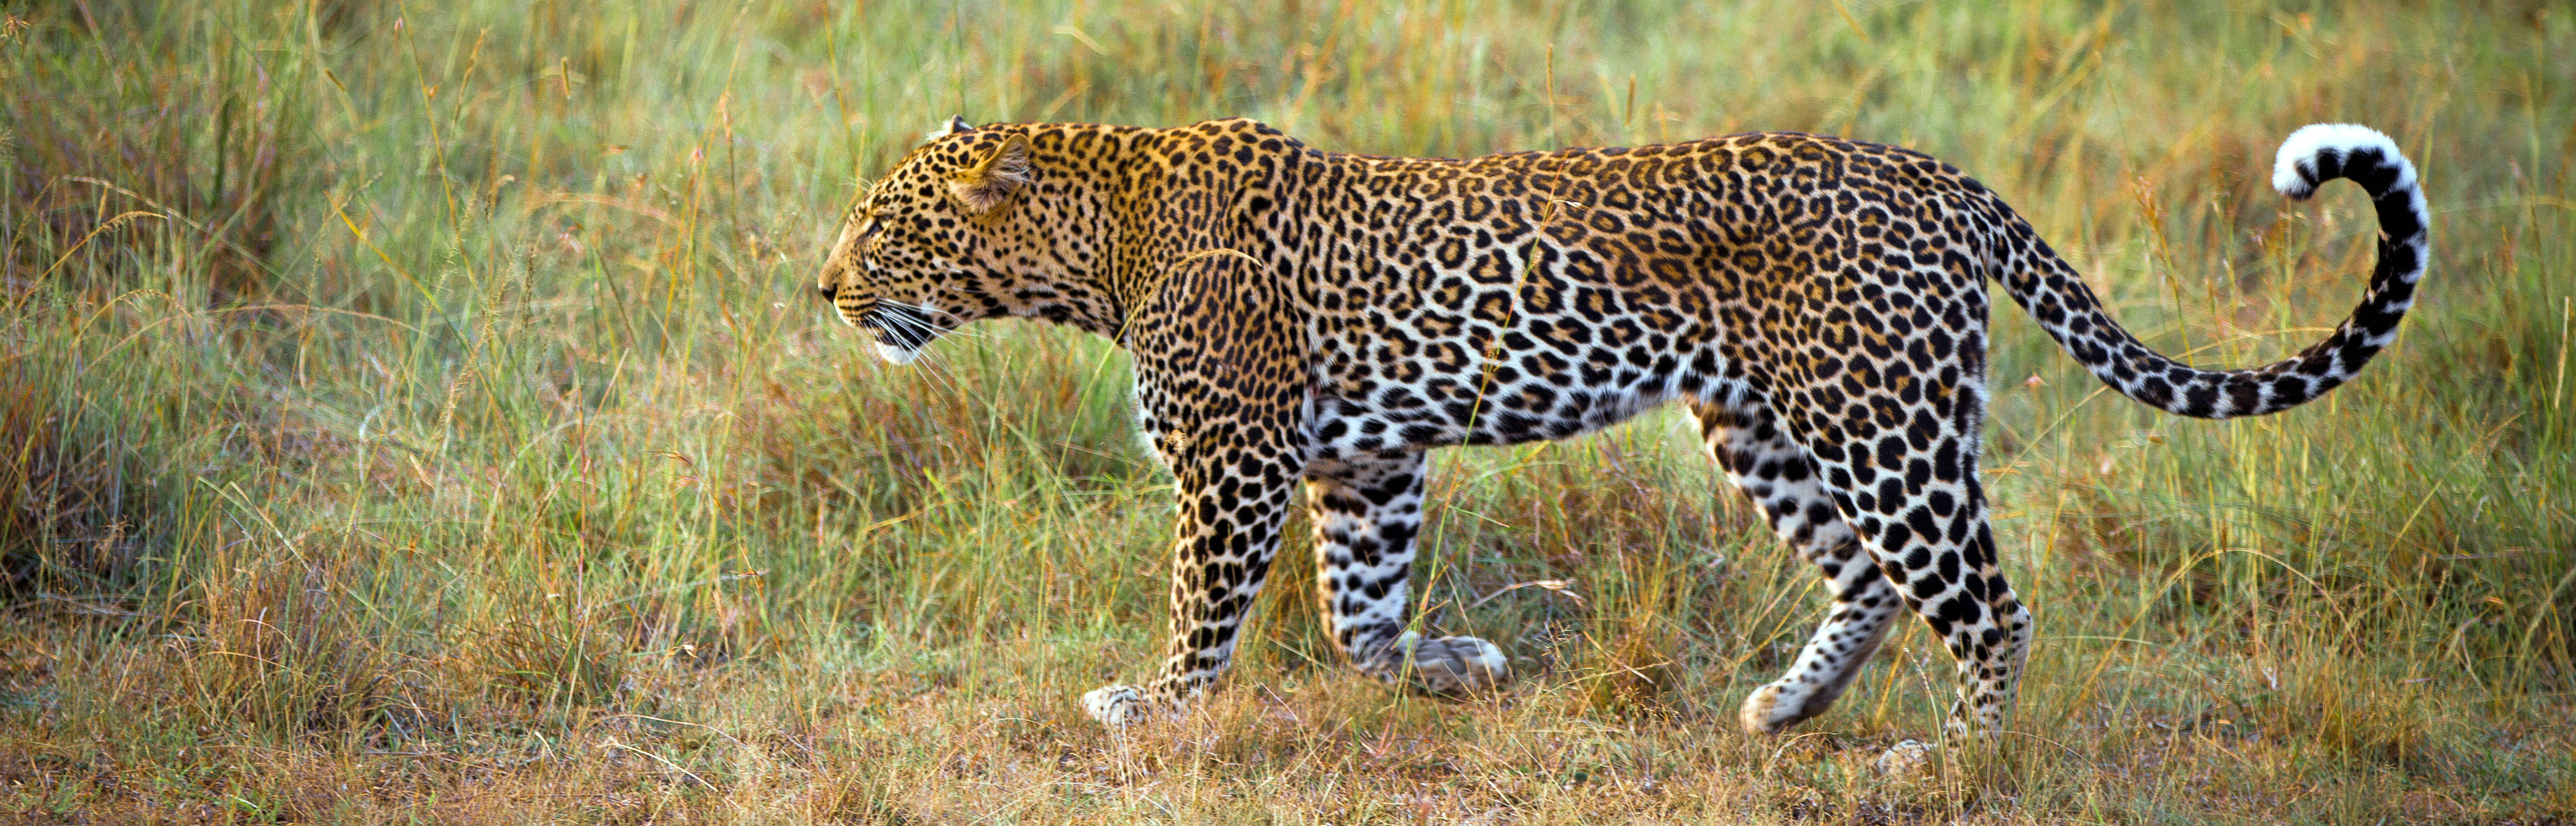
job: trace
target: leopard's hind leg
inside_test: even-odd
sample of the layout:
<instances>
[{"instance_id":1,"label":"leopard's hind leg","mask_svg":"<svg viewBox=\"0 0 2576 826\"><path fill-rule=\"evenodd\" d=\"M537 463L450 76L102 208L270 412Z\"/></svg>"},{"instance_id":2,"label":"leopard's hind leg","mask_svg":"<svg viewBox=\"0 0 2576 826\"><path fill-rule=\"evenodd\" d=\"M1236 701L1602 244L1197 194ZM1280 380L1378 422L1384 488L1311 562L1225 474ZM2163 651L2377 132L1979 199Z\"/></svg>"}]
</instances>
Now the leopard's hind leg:
<instances>
[{"instance_id":1,"label":"leopard's hind leg","mask_svg":"<svg viewBox=\"0 0 2576 826\"><path fill-rule=\"evenodd\" d=\"M1782 413L1786 428L1810 452L1823 487L1897 596L1910 606L1956 659L1958 690L1944 726L1948 738L1987 737L2000 728L2015 699L2031 635L2032 619L2001 572L1977 463L1983 391L1972 375L1924 392L1928 398L1910 415L1848 416L1848 409L1814 404L1790 407Z\"/></svg>"},{"instance_id":2,"label":"leopard's hind leg","mask_svg":"<svg viewBox=\"0 0 2576 826\"><path fill-rule=\"evenodd\" d=\"M1878 647L1903 605L1824 488L1809 454L1782 431L1773 413L1755 401L1704 402L1693 406L1706 447L1729 480L1759 506L1776 534L1823 575L1834 603L1794 663L1780 678L1755 690L1741 706L1740 723L1750 733L1775 733L1823 713L1849 686Z\"/></svg>"},{"instance_id":3,"label":"leopard's hind leg","mask_svg":"<svg viewBox=\"0 0 2576 826\"><path fill-rule=\"evenodd\" d=\"M1390 682L1401 680L1438 695L1462 695L1495 688L1509 676L1501 649L1483 639L1462 636L1427 639L1407 629L1410 612L1408 580L1416 536L1421 526L1425 462L1421 450L1387 453L1337 452L1309 467L1307 501L1314 531L1318 592L1333 641L1360 671Z\"/></svg>"}]
</instances>

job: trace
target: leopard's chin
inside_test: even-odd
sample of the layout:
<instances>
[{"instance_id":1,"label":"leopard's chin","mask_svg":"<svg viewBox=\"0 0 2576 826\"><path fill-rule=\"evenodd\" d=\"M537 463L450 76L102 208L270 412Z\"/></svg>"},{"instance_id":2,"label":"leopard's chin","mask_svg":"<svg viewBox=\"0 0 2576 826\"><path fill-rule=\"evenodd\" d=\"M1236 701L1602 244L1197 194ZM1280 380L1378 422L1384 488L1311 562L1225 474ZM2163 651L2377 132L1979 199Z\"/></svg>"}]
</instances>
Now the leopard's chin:
<instances>
[{"instance_id":1,"label":"leopard's chin","mask_svg":"<svg viewBox=\"0 0 2576 826\"><path fill-rule=\"evenodd\" d=\"M905 348L890 344L880 342L875 345L878 355L889 363L897 365L908 365L917 359L920 355L921 351L917 349Z\"/></svg>"}]
</instances>

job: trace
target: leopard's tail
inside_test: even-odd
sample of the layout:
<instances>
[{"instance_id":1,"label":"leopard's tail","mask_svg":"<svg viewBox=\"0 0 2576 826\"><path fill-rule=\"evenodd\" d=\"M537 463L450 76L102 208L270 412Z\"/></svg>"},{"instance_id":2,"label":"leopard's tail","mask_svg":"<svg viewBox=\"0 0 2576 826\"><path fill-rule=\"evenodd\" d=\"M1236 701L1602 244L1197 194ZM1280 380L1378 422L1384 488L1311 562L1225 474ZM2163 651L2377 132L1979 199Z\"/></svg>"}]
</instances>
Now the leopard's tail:
<instances>
[{"instance_id":1,"label":"leopard's tail","mask_svg":"<svg viewBox=\"0 0 2576 826\"><path fill-rule=\"evenodd\" d=\"M2013 233L2026 241L2013 244L2020 260L2003 275L2008 292L2074 357L2105 383L2137 401L2180 415L2213 419L2273 413L2307 402L2350 379L2376 354L2394 340L2396 327L2410 306L2429 259L2428 211L2415 169L2385 134L2355 124L2318 124L2296 130L2279 149L2272 183L2289 199L2307 199L2323 182L2342 177L2360 184L2374 200L2380 231L2377 262L2363 300L2332 334L2293 357L2255 369L2200 370L2149 349L2109 317L2075 271L2045 246L2016 215L2007 219Z\"/></svg>"}]
</instances>

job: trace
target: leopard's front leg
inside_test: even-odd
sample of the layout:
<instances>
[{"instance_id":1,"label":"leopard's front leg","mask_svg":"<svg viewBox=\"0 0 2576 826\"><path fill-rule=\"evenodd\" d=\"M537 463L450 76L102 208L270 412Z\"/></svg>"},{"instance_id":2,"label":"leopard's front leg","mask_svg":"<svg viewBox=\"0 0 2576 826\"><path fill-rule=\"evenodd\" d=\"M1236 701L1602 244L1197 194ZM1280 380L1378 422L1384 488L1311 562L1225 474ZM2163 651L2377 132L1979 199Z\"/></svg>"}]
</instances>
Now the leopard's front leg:
<instances>
[{"instance_id":1,"label":"leopard's front leg","mask_svg":"<svg viewBox=\"0 0 2576 826\"><path fill-rule=\"evenodd\" d=\"M1169 433L1158 440L1158 448L1174 472L1180 499L1173 551L1170 630L1165 659L1157 675L1143 686L1112 684L1085 694L1082 705L1093 718L1115 728L1158 715L1175 715L1227 668L1242 626L1268 574L1303 461L1289 436L1269 428L1225 422Z\"/></svg>"}]
</instances>

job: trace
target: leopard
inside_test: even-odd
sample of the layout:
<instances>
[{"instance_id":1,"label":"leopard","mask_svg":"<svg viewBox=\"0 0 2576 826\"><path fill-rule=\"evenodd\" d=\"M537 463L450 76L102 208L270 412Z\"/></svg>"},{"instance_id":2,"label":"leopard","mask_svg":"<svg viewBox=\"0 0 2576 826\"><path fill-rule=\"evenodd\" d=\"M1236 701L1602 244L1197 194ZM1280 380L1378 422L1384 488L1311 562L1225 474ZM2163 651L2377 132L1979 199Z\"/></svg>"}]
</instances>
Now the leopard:
<instances>
[{"instance_id":1,"label":"leopard","mask_svg":"<svg viewBox=\"0 0 2576 826\"><path fill-rule=\"evenodd\" d=\"M818 292L890 362L907 363L962 325L993 318L1038 319L1105 338L1130 356L1139 436L1169 473L1177 497L1162 661L1150 679L1083 694L1082 710L1113 730L1185 713L1226 671L1300 497L1310 521L1317 598L1332 647L1361 675L1445 697L1500 691L1513 671L1500 645L1471 636L1425 636L1413 612L1409 579L1425 523L1426 454L1434 448L1572 439L1679 402L1717 469L1822 581L1831 606L1785 671L1740 701L1740 727L1767 736L1823 714L1880 648L1899 614L1916 615L1955 661L1955 687L1935 743L1903 740L1883 760L1990 738L2006 724L2032 644L2033 614L2004 577L1979 464L1990 390L1990 282L2108 388L2149 407L2200 420L2262 415L2297 407L2348 381L2393 340L2430 260L2429 215L2416 169L2387 135L2357 124L2313 124L2294 131L2277 151L2271 184L2295 201L2342 177L2373 199L2378 257L2358 305L2322 340L2265 367L2205 370L2153 350L2112 318L2093 289L2000 195L1949 164L1904 147L1796 132L1754 132L1662 145L1509 152L1459 160L1325 152L1255 119L1230 118L1168 128L1058 123L969 124L959 117L909 151L858 197L821 267Z\"/></svg>"}]
</instances>

